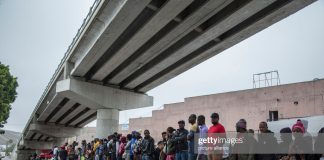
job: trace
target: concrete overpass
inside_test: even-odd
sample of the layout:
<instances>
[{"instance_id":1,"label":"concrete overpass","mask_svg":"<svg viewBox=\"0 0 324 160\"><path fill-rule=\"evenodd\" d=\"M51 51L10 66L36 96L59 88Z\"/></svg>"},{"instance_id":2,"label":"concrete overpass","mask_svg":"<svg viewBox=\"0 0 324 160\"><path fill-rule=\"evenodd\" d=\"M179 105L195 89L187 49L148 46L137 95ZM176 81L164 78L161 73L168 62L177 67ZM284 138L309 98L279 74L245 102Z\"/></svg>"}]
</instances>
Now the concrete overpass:
<instances>
[{"instance_id":1,"label":"concrete overpass","mask_svg":"<svg viewBox=\"0 0 324 160\"><path fill-rule=\"evenodd\" d=\"M146 95L145 93L204 61L292 14L315 1L314 0L199 0L96 0L84 22L76 35L33 112L23 131L23 135L17 147L18 158L28 153L24 150L32 149L47 148L55 144L63 144L64 138L79 134L81 128L97 118L97 136L102 138L117 130L118 124L118 115L119 111L149 106L153 105L153 97Z\"/></svg>"}]
</instances>

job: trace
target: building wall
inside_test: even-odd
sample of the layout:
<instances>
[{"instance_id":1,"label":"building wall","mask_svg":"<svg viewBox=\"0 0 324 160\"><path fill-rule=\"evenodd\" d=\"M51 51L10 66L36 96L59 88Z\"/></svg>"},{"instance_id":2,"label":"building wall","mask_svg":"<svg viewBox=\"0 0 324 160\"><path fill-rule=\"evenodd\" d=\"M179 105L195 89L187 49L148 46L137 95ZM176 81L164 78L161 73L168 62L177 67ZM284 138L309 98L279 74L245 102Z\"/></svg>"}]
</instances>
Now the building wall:
<instances>
[{"instance_id":1,"label":"building wall","mask_svg":"<svg viewBox=\"0 0 324 160\"><path fill-rule=\"evenodd\" d=\"M245 118L247 120L249 129L258 130L258 126L259 122L269 120L269 111L278 111L279 115L279 119L284 119L320 115L324 115L324 102L323 98L324 92L324 80L318 80L314 81L311 81L277 86L231 92L208 95L185 98L184 102L169 104L164 105L164 110L156 110L152 112L152 117L138 118L130 119L129 124L129 132L136 130L142 130L142 134L145 129L149 129L156 141L161 139L161 132L166 130L167 127L171 126L177 128L177 122L180 120L186 120L186 128L190 128L187 120L190 114L205 115L207 125L210 126L210 115L212 112L216 112L220 114L220 121L225 127L227 131L234 131L236 122L241 118Z\"/></svg>"},{"instance_id":2,"label":"building wall","mask_svg":"<svg viewBox=\"0 0 324 160\"><path fill-rule=\"evenodd\" d=\"M83 129L82 127L81 134L79 136L75 136L75 137L68 138L67 142L70 144L72 144L73 141L75 141L79 142L79 145L81 145L81 141L84 140L86 140L86 142L90 142L96 138L95 135L96 137L96 128L94 127L84 127Z\"/></svg>"}]
</instances>

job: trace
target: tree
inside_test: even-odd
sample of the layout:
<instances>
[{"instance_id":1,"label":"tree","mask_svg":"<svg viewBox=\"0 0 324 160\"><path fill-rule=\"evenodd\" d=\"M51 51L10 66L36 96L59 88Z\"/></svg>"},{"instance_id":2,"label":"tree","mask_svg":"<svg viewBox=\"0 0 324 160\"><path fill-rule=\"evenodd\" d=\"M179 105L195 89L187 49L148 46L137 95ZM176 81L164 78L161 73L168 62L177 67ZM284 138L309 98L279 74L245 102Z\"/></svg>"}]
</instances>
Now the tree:
<instances>
[{"instance_id":1,"label":"tree","mask_svg":"<svg viewBox=\"0 0 324 160\"><path fill-rule=\"evenodd\" d=\"M3 124L7 123L7 119L9 118L9 114L11 109L11 104L15 101L17 94L16 89L18 85L17 78L12 76L10 73L9 68L9 66L4 65L0 63L0 126L2 129L3 125Z\"/></svg>"},{"instance_id":2,"label":"tree","mask_svg":"<svg viewBox=\"0 0 324 160\"><path fill-rule=\"evenodd\" d=\"M6 143L5 155L8 156L10 156L15 146L15 144L14 144L12 139L9 139Z\"/></svg>"}]
</instances>

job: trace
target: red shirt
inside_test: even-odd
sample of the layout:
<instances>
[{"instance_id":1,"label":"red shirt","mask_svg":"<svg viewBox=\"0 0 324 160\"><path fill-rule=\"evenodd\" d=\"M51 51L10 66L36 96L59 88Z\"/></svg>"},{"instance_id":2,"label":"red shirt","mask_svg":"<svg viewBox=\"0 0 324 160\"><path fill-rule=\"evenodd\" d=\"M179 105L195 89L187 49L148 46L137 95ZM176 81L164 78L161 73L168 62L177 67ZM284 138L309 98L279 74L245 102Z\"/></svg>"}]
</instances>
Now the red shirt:
<instances>
[{"instance_id":1,"label":"red shirt","mask_svg":"<svg viewBox=\"0 0 324 160\"><path fill-rule=\"evenodd\" d=\"M217 124L210 127L208 131L208 133L225 133L225 128L223 127L224 126L219 123L217 123Z\"/></svg>"},{"instance_id":2,"label":"red shirt","mask_svg":"<svg viewBox=\"0 0 324 160\"><path fill-rule=\"evenodd\" d=\"M225 129L220 123L217 123L217 124L210 127L208 131L208 135L209 137L218 138L226 138ZM217 143L216 146L221 146L224 144ZM214 133L221 133L223 134L218 134L216 135L212 133ZM213 144L210 144L210 146L213 146ZM221 152L223 151L221 150L220 150Z\"/></svg>"}]
</instances>

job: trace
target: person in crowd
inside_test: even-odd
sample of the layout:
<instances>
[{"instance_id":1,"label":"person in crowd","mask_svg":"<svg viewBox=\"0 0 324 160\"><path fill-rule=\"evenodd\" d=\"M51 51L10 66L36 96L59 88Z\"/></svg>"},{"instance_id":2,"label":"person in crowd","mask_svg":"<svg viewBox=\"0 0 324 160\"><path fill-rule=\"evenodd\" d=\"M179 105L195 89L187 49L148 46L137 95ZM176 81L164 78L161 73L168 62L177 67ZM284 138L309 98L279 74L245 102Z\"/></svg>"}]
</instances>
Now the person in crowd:
<instances>
[{"instance_id":1,"label":"person in crowd","mask_svg":"<svg viewBox=\"0 0 324 160\"><path fill-rule=\"evenodd\" d=\"M67 150L69 145L67 142L64 144L65 150Z\"/></svg>"},{"instance_id":2,"label":"person in crowd","mask_svg":"<svg viewBox=\"0 0 324 160\"><path fill-rule=\"evenodd\" d=\"M142 152L141 148L142 138L140 133L138 132L135 133L136 137L136 140L133 148L134 160L141 160L141 156Z\"/></svg>"},{"instance_id":3,"label":"person in crowd","mask_svg":"<svg viewBox=\"0 0 324 160\"><path fill-rule=\"evenodd\" d=\"M288 156L290 146L292 142L292 132L290 128L288 127L284 128L283 127L280 131L280 135L281 141L278 145L278 153L281 153L279 154L278 154L278 158L281 159L286 158L284 157Z\"/></svg>"},{"instance_id":4,"label":"person in crowd","mask_svg":"<svg viewBox=\"0 0 324 160\"><path fill-rule=\"evenodd\" d=\"M163 141L159 141L157 144L157 146L154 151L154 160L160 160L160 156L162 151L164 147L164 142Z\"/></svg>"},{"instance_id":5,"label":"person in crowd","mask_svg":"<svg viewBox=\"0 0 324 160\"><path fill-rule=\"evenodd\" d=\"M105 151L107 147L107 144L106 146L103 139L100 139L99 142L99 148L98 146L99 154L99 160L105 160L106 158Z\"/></svg>"},{"instance_id":6,"label":"person in crowd","mask_svg":"<svg viewBox=\"0 0 324 160\"><path fill-rule=\"evenodd\" d=\"M125 137L127 138L127 142L125 148L125 160L130 160L131 159L130 155L131 151L131 144L132 136L133 135L129 134Z\"/></svg>"},{"instance_id":7,"label":"person in crowd","mask_svg":"<svg viewBox=\"0 0 324 160\"><path fill-rule=\"evenodd\" d=\"M118 155L119 151L120 146L119 148L119 146L121 142L120 143L121 135L122 134L118 134L117 132L113 133L116 135L116 143L115 141L116 145L116 151L115 155L116 157L114 158L119 159Z\"/></svg>"},{"instance_id":8,"label":"person in crowd","mask_svg":"<svg viewBox=\"0 0 324 160\"><path fill-rule=\"evenodd\" d=\"M94 141L97 139L92 140L90 143L92 151L94 148L94 146L96 142Z\"/></svg>"},{"instance_id":9,"label":"person in crowd","mask_svg":"<svg viewBox=\"0 0 324 160\"><path fill-rule=\"evenodd\" d=\"M109 152L109 148L107 147L109 147L108 143L108 139L104 138L106 139L103 139L103 157L104 155L105 159L109 159L109 155L110 157Z\"/></svg>"},{"instance_id":10,"label":"person in crowd","mask_svg":"<svg viewBox=\"0 0 324 160\"><path fill-rule=\"evenodd\" d=\"M84 160L84 157L82 152L82 148L80 147L78 147L77 150L77 160Z\"/></svg>"},{"instance_id":11,"label":"person in crowd","mask_svg":"<svg viewBox=\"0 0 324 160\"><path fill-rule=\"evenodd\" d=\"M166 133L167 131L167 141L166 145L163 149L163 153L161 153L160 160L175 160L176 148L176 141L174 140L175 138L175 134L176 130L172 127L168 127Z\"/></svg>"},{"instance_id":12,"label":"person in crowd","mask_svg":"<svg viewBox=\"0 0 324 160\"><path fill-rule=\"evenodd\" d=\"M197 119L196 114L191 114L188 119L188 121L191 125L189 132L187 136L188 144L188 160L196 160L197 158L197 154L195 154L194 148L195 144L194 139L195 141L195 137L194 137L197 132L198 134L198 128L196 122Z\"/></svg>"},{"instance_id":13,"label":"person in crowd","mask_svg":"<svg viewBox=\"0 0 324 160\"><path fill-rule=\"evenodd\" d=\"M107 145L106 143L107 148L107 152L106 155L108 156L106 156L108 160L111 160L112 153L111 149L112 151L111 144L113 143L113 139L114 135L109 135L107 138Z\"/></svg>"},{"instance_id":14,"label":"person in crowd","mask_svg":"<svg viewBox=\"0 0 324 160\"><path fill-rule=\"evenodd\" d=\"M66 151L65 146L61 146L59 152L59 159L62 160L67 160L68 156L67 149Z\"/></svg>"},{"instance_id":15,"label":"person in crowd","mask_svg":"<svg viewBox=\"0 0 324 160\"><path fill-rule=\"evenodd\" d=\"M266 122L260 122L259 125L260 134L258 136L258 143L257 145L258 153L255 157L259 160L271 160L276 159L277 148L278 146L277 140L274 136L274 133L268 129L268 126Z\"/></svg>"},{"instance_id":16,"label":"person in crowd","mask_svg":"<svg viewBox=\"0 0 324 160\"><path fill-rule=\"evenodd\" d=\"M33 155L29 158L32 160L40 160L39 156L37 156L37 153L33 153Z\"/></svg>"},{"instance_id":17,"label":"person in crowd","mask_svg":"<svg viewBox=\"0 0 324 160\"><path fill-rule=\"evenodd\" d=\"M85 155L87 144L86 140L82 140L81 144L82 154L83 155Z\"/></svg>"},{"instance_id":18,"label":"person in crowd","mask_svg":"<svg viewBox=\"0 0 324 160\"><path fill-rule=\"evenodd\" d=\"M124 137L123 135L120 139L120 143L118 151L118 160L122 160L123 158L123 156L125 152L126 142L127 144L126 139L125 135Z\"/></svg>"},{"instance_id":19,"label":"person in crowd","mask_svg":"<svg viewBox=\"0 0 324 160\"><path fill-rule=\"evenodd\" d=\"M95 138L93 146L93 152L95 156L95 160L98 160L99 158L99 153L97 149L99 147L100 143L98 138Z\"/></svg>"},{"instance_id":20,"label":"person in crowd","mask_svg":"<svg viewBox=\"0 0 324 160\"><path fill-rule=\"evenodd\" d=\"M161 141L165 144L163 145L166 145L167 139L167 133L165 131L161 133L162 139Z\"/></svg>"},{"instance_id":21,"label":"person in crowd","mask_svg":"<svg viewBox=\"0 0 324 160\"><path fill-rule=\"evenodd\" d=\"M244 143L235 143L232 149L231 150L231 154L229 158L231 160L253 160L255 159L255 155L256 145L257 143L253 136L247 132L247 124L245 120L244 119L240 119L236 124L237 139L242 139L242 142Z\"/></svg>"},{"instance_id":22,"label":"person in crowd","mask_svg":"<svg viewBox=\"0 0 324 160\"><path fill-rule=\"evenodd\" d=\"M305 151L305 155L306 159L313 159L314 154L313 153L313 139L312 135L308 132L308 121L304 119L298 119L297 121L298 123L302 123L304 127L305 131L304 129L303 137L305 144L304 143Z\"/></svg>"},{"instance_id":23,"label":"person in crowd","mask_svg":"<svg viewBox=\"0 0 324 160\"><path fill-rule=\"evenodd\" d=\"M179 128L180 129L176 130L175 135L173 140L176 144L176 160L188 160L188 145L187 140L188 130L185 129L185 121L183 120L179 120L178 123Z\"/></svg>"},{"instance_id":24,"label":"person in crowd","mask_svg":"<svg viewBox=\"0 0 324 160\"><path fill-rule=\"evenodd\" d=\"M141 143L141 148L142 154L141 156L142 160L153 160L154 158L154 149L155 151L154 144L154 140L150 135L150 134L149 130L145 130L144 133L144 137Z\"/></svg>"},{"instance_id":25,"label":"person in crowd","mask_svg":"<svg viewBox=\"0 0 324 160\"><path fill-rule=\"evenodd\" d=\"M167 132L163 131L161 134L162 138L162 140L161 140L166 148L167 144L167 141L168 137ZM165 160L166 156L164 152L162 150L161 155L163 156L160 156L162 160Z\"/></svg>"},{"instance_id":26,"label":"person in crowd","mask_svg":"<svg viewBox=\"0 0 324 160\"><path fill-rule=\"evenodd\" d=\"M72 145L68 145L68 149L67 150L68 154L68 158L69 160L73 160L77 159L76 156L77 158L77 153L76 155L75 150Z\"/></svg>"},{"instance_id":27,"label":"person in crowd","mask_svg":"<svg viewBox=\"0 0 324 160\"><path fill-rule=\"evenodd\" d=\"M197 123L199 128L198 130L199 132L199 138L207 138L208 130L208 128L205 123L205 116L203 115L199 115L197 119ZM202 144L198 146L202 148L198 149L198 153L197 160L206 160L208 159L207 155L207 151L202 149L204 147L206 147L206 145Z\"/></svg>"},{"instance_id":28,"label":"person in crowd","mask_svg":"<svg viewBox=\"0 0 324 160\"><path fill-rule=\"evenodd\" d=\"M292 132L294 137L294 141L293 141L291 146L290 146L288 158L287 156L286 159L306 160L310 160L313 159L313 155L309 153L312 152L312 145L308 145L311 143L307 142L307 138L304 137L305 129L303 123L299 120L297 120L296 125L295 123L292 127Z\"/></svg>"},{"instance_id":29,"label":"person in crowd","mask_svg":"<svg viewBox=\"0 0 324 160\"><path fill-rule=\"evenodd\" d=\"M53 158L54 160L58 160L58 153L59 149L58 146L54 146L53 151Z\"/></svg>"},{"instance_id":30,"label":"person in crowd","mask_svg":"<svg viewBox=\"0 0 324 160\"><path fill-rule=\"evenodd\" d=\"M136 141L136 134L137 132L136 131L132 131L131 147L130 154L130 159L133 160L134 160L134 148Z\"/></svg>"},{"instance_id":31,"label":"person in crowd","mask_svg":"<svg viewBox=\"0 0 324 160\"><path fill-rule=\"evenodd\" d=\"M315 140L314 146L314 150L315 156L314 154L314 159L318 160L321 159L319 160L324 160L324 127L320 129L317 136Z\"/></svg>"},{"instance_id":32,"label":"person in crowd","mask_svg":"<svg viewBox=\"0 0 324 160\"><path fill-rule=\"evenodd\" d=\"M94 160L93 155L93 151L90 143L88 143L86 148L85 157L86 160Z\"/></svg>"},{"instance_id":33,"label":"person in crowd","mask_svg":"<svg viewBox=\"0 0 324 160\"><path fill-rule=\"evenodd\" d=\"M220 136L225 137L226 137L225 133L225 129L223 125L219 123L219 114L217 113L212 113L210 117L211 117L211 122L213 125L209 128L208 132L208 136L210 137L214 137L215 135L213 134L220 134ZM221 160L223 155L223 150L218 150L216 151L212 151L208 153L208 159L211 160ZM222 145L221 144L217 144L218 146L221 145L220 147L222 147Z\"/></svg>"},{"instance_id":34,"label":"person in crowd","mask_svg":"<svg viewBox=\"0 0 324 160\"><path fill-rule=\"evenodd\" d=\"M117 151L117 145L116 147L117 139L117 134L113 134L112 137L112 138L109 143L108 146L109 144L108 148L110 152L110 160L116 160L117 158L116 159L117 155L116 157Z\"/></svg>"}]
</instances>

